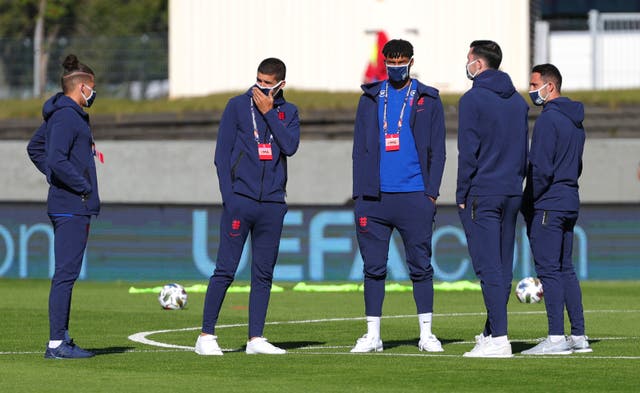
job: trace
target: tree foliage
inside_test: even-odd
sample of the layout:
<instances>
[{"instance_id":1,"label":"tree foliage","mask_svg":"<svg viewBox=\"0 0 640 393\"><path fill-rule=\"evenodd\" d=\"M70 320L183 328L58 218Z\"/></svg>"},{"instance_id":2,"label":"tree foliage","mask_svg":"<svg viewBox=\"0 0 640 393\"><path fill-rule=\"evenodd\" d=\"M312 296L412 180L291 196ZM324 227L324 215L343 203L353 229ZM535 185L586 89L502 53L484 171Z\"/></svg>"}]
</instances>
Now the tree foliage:
<instances>
[{"instance_id":1,"label":"tree foliage","mask_svg":"<svg viewBox=\"0 0 640 393\"><path fill-rule=\"evenodd\" d=\"M47 71L48 83L55 83L59 74L61 60L69 52L77 54L81 60L92 66L97 73L102 72L104 81L116 83L118 79L135 80L142 78L156 78L166 72L166 40L168 29L168 0L46 0L43 47L50 59ZM33 59L33 40L40 0L0 0L0 86L28 86L33 79L32 69Z\"/></svg>"}]
</instances>

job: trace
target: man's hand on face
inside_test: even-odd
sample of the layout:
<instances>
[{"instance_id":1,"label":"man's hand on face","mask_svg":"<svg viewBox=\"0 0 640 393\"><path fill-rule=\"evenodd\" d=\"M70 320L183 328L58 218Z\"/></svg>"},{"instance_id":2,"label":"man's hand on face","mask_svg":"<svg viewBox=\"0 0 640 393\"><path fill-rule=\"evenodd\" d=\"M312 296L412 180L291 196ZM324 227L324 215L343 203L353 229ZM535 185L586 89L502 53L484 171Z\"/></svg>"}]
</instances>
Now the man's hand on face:
<instances>
[{"instance_id":1,"label":"man's hand on face","mask_svg":"<svg viewBox=\"0 0 640 393\"><path fill-rule=\"evenodd\" d=\"M273 90L270 91L268 95L265 95L259 88L255 87L252 90L253 95L253 99L258 110L263 114L264 114L270 110L273 109L274 105Z\"/></svg>"}]
</instances>

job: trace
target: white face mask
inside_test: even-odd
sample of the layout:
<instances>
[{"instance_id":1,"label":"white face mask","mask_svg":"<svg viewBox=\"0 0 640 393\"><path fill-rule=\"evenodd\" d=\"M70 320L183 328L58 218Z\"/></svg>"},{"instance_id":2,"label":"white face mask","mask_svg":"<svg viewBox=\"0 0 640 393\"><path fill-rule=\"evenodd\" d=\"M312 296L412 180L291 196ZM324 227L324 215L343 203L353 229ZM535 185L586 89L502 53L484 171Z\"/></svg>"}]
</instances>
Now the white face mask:
<instances>
[{"instance_id":1,"label":"white face mask","mask_svg":"<svg viewBox=\"0 0 640 393\"><path fill-rule=\"evenodd\" d=\"M476 59L466 64L465 68L466 70L466 75L468 79L473 80L477 75L479 71L480 70L476 70L476 72L472 74L469 70L469 66L477 62L478 60Z\"/></svg>"},{"instance_id":2,"label":"white face mask","mask_svg":"<svg viewBox=\"0 0 640 393\"><path fill-rule=\"evenodd\" d=\"M533 104L537 106L543 105L549 96L549 92L547 92L547 95L543 97L540 93L542 89L546 87L548 84L547 82L538 89L536 90L529 91L529 95Z\"/></svg>"},{"instance_id":3,"label":"white face mask","mask_svg":"<svg viewBox=\"0 0 640 393\"><path fill-rule=\"evenodd\" d=\"M272 87L263 86L256 82L256 87L258 87L263 93L264 94L268 96L271 91L273 90L273 94L274 98L278 93L281 85L284 81L282 80L276 84Z\"/></svg>"},{"instance_id":4,"label":"white face mask","mask_svg":"<svg viewBox=\"0 0 640 393\"><path fill-rule=\"evenodd\" d=\"M90 108L93 103L95 99L96 95L96 91L88 86L86 85L83 86L87 88L92 92L88 95L90 96L85 96L85 95L82 91L82 89L80 92L85 101L85 107Z\"/></svg>"}]
</instances>

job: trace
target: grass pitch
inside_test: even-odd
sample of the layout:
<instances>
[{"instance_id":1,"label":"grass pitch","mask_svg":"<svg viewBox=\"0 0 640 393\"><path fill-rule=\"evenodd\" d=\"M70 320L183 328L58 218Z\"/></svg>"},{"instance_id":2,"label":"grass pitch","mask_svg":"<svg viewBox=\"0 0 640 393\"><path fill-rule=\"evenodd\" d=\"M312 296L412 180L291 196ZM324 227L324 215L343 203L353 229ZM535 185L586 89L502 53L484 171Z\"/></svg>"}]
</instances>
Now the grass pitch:
<instances>
[{"instance_id":1,"label":"grass pitch","mask_svg":"<svg viewBox=\"0 0 640 393\"><path fill-rule=\"evenodd\" d=\"M640 282L586 282L582 283L587 331L594 353L535 358L518 355L546 334L546 319L543 304L523 305L512 297L509 307L509 334L516 357L509 359L465 359L461 355L473 347L473 338L482 328L484 321L483 303L479 292L435 292L434 332L444 344L444 354L429 354L417 351L418 327L412 295L408 293L388 293L385 300L382 333L385 351L377 354L350 354L349 349L366 330L362 293L299 293L291 291L292 284L281 284L287 291L272 294L265 335L274 343L287 349L289 353L283 356L250 356L245 354L248 294L227 294L217 330L220 345L227 351L223 357L202 357L181 347L192 347L199 331L204 294L189 294L189 308L179 311L163 311L153 294L128 294L129 283L78 282L74 291L71 325L71 333L79 345L97 352L98 356L85 360L44 360L43 355L48 336L47 305L49 282L45 280L22 280L0 279L0 289L3 300L0 304L0 391L5 392L153 392L166 391L189 392L399 392L418 391L441 392L511 392L515 391L584 392L636 392L640 383ZM161 347L132 341L127 337L136 333L166 347ZM159 285L155 282L134 285Z\"/></svg>"}]
</instances>

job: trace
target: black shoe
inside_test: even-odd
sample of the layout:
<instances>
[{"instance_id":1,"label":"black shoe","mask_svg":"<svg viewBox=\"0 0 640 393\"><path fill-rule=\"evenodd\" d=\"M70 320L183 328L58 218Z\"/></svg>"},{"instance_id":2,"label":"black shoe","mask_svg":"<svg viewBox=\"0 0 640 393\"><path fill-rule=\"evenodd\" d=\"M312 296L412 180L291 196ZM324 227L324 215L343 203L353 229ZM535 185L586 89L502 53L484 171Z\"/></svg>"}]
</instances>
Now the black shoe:
<instances>
[{"instance_id":1,"label":"black shoe","mask_svg":"<svg viewBox=\"0 0 640 393\"><path fill-rule=\"evenodd\" d=\"M73 343L73 339L68 341L63 341L59 347L55 348L49 348L48 346L45 352L44 357L48 359L68 359L89 358L94 356L94 353L83 349Z\"/></svg>"}]
</instances>

